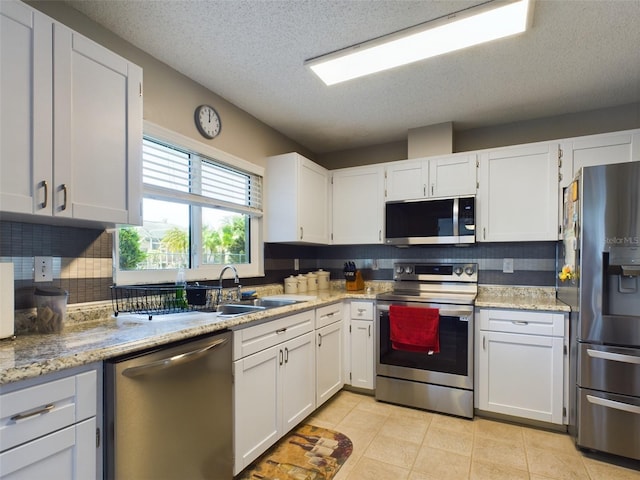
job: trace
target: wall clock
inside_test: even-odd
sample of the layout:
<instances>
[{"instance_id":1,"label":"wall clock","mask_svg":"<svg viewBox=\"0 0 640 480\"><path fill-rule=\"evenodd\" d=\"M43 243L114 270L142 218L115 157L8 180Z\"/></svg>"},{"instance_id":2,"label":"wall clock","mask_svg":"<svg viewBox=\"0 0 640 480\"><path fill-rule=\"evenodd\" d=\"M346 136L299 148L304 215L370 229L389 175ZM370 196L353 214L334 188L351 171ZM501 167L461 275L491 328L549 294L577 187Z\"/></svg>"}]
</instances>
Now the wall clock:
<instances>
[{"instance_id":1,"label":"wall clock","mask_svg":"<svg viewBox=\"0 0 640 480\"><path fill-rule=\"evenodd\" d=\"M208 139L212 139L220 133L221 129L221 122L220 117L214 108L208 105L199 105L195 111L195 122L198 129L201 134Z\"/></svg>"}]
</instances>

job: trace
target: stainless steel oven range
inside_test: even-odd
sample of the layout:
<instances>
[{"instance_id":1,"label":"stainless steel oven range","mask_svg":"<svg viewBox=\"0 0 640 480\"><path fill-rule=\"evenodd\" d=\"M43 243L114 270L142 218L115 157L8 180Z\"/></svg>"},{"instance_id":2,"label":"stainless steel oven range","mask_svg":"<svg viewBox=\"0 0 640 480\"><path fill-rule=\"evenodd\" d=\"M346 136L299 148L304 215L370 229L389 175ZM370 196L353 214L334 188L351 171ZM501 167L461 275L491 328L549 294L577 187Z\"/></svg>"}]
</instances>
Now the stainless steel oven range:
<instances>
[{"instance_id":1,"label":"stainless steel oven range","mask_svg":"<svg viewBox=\"0 0 640 480\"><path fill-rule=\"evenodd\" d=\"M477 264L443 264L397 263L394 267L394 291L376 296L379 319L376 334L376 386L375 395L377 400L470 418L473 418L473 360L474 304L477 293ZM405 349L392 342L390 308L394 305L409 307L438 309L439 352L435 353ZM412 309L403 309L410 314L420 316L420 312Z\"/></svg>"}]
</instances>

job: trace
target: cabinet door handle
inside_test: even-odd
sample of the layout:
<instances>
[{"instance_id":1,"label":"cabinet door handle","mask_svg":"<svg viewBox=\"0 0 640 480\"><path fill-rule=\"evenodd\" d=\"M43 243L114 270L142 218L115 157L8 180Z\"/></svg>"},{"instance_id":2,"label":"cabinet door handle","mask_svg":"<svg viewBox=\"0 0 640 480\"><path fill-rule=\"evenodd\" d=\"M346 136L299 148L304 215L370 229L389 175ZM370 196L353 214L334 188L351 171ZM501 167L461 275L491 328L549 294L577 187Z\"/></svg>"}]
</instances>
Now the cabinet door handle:
<instances>
[{"instance_id":1,"label":"cabinet door handle","mask_svg":"<svg viewBox=\"0 0 640 480\"><path fill-rule=\"evenodd\" d=\"M426 197L427 196L426 189L426 184L423 184L423 197Z\"/></svg>"},{"instance_id":2,"label":"cabinet door handle","mask_svg":"<svg viewBox=\"0 0 640 480\"><path fill-rule=\"evenodd\" d=\"M371 325L369 325L368 328L368 336L371 337Z\"/></svg>"},{"instance_id":3,"label":"cabinet door handle","mask_svg":"<svg viewBox=\"0 0 640 480\"><path fill-rule=\"evenodd\" d=\"M48 184L46 180L42 180L41 184L44 189L44 199L42 203L41 204L41 208L46 208L48 204Z\"/></svg>"},{"instance_id":4,"label":"cabinet door handle","mask_svg":"<svg viewBox=\"0 0 640 480\"><path fill-rule=\"evenodd\" d=\"M61 187L62 192L63 190L63 204L61 208L62 211L66 210L67 206L68 192L68 188L66 184L62 184Z\"/></svg>"},{"instance_id":5,"label":"cabinet door handle","mask_svg":"<svg viewBox=\"0 0 640 480\"><path fill-rule=\"evenodd\" d=\"M486 338L487 337L483 336L483 350L486 350Z\"/></svg>"},{"instance_id":6,"label":"cabinet door handle","mask_svg":"<svg viewBox=\"0 0 640 480\"><path fill-rule=\"evenodd\" d=\"M284 360L285 363L288 363L288 347L285 347L285 351Z\"/></svg>"},{"instance_id":7,"label":"cabinet door handle","mask_svg":"<svg viewBox=\"0 0 640 480\"><path fill-rule=\"evenodd\" d=\"M50 412L54 408L54 404L48 404L44 406L31 411L18 414L11 417L10 416L10 420L15 422L21 420L34 416Z\"/></svg>"},{"instance_id":8,"label":"cabinet door handle","mask_svg":"<svg viewBox=\"0 0 640 480\"><path fill-rule=\"evenodd\" d=\"M434 194L434 184L431 184L431 196L435 195Z\"/></svg>"},{"instance_id":9,"label":"cabinet door handle","mask_svg":"<svg viewBox=\"0 0 640 480\"><path fill-rule=\"evenodd\" d=\"M318 347L321 347L322 343L322 334L320 333L318 333Z\"/></svg>"},{"instance_id":10,"label":"cabinet door handle","mask_svg":"<svg viewBox=\"0 0 640 480\"><path fill-rule=\"evenodd\" d=\"M300 227L300 238L302 241L303 237L303 227Z\"/></svg>"},{"instance_id":11,"label":"cabinet door handle","mask_svg":"<svg viewBox=\"0 0 640 480\"><path fill-rule=\"evenodd\" d=\"M483 239L486 239L486 228L487 227L483 228Z\"/></svg>"},{"instance_id":12,"label":"cabinet door handle","mask_svg":"<svg viewBox=\"0 0 640 480\"><path fill-rule=\"evenodd\" d=\"M283 350L281 348L279 351L279 365L282 366L284 362Z\"/></svg>"}]
</instances>

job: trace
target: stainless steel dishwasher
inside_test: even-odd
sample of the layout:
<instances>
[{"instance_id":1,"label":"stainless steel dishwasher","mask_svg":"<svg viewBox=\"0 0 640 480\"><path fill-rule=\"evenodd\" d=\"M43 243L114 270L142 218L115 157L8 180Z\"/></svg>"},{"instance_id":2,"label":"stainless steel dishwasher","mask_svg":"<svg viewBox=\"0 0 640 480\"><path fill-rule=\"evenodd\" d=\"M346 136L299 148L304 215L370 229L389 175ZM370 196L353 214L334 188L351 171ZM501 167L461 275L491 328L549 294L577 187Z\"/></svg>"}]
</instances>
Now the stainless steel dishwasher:
<instances>
[{"instance_id":1,"label":"stainless steel dishwasher","mask_svg":"<svg viewBox=\"0 0 640 480\"><path fill-rule=\"evenodd\" d=\"M232 478L232 336L231 331L197 338L106 361L105 386L106 441L105 456L106 478L122 480L169 479L208 479L223 480Z\"/></svg>"}]
</instances>

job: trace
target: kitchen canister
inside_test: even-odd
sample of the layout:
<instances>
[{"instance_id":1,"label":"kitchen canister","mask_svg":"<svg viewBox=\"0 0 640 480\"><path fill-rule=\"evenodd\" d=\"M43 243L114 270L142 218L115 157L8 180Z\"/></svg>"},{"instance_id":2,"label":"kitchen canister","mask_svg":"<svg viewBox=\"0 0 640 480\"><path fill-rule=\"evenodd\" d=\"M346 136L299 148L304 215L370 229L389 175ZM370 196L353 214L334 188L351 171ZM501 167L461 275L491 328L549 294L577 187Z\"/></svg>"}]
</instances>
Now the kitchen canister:
<instances>
[{"instance_id":1,"label":"kitchen canister","mask_svg":"<svg viewBox=\"0 0 640 480\"><path fill-rule=\"evenodd\" d=\"M318 288L318 277L315 273L311 272L310 272L306 275L307 279L307 290L311 292L312 291L316 291Z\"/></svg>"},{"instance_id":2,"label":"kitchen canister","mask_svg":"<svg viewBox=\"0 0 640 480\"><path fill-rule=\"evenodd\" d=\"M298 292L298 280L295 276L290 276L284 279L284 290L285 294L297 294Z\"/></svg>"},{"instance_id":3,"label":"kitchen canister","mask_svg":"<svg viewBox=\"0 0 640 480\"><path fill-rule=\"evenodd\" d=\"M320 269L314 273L317 275L318 287L319 290L326 290L330 288L330 272Z\"/></svg>"},{"instance_id":4,"label":"kitchen canister","mask_svg":"<svg viewBox=\"0 0 640 480\"><path fill-rule=\"evenodd\" d=\"M298 283L298 293L306 293L308 289L308 281L306 276L302 274L297 275Z\"/></svg>"},{"instance_id":5,"label":"kitchen canister","mask_svg":"<svg viewBox=\"0 0 640 480\"><path fill-rule=\"evenodd\" d=\"M40 287L35 289L34 296L37 310L36 315L36 324L38 332L43 333L58 333L62 331L66 314L67 304L68 292L62 289L55 287Z\"/></svg>"}]
</instances>

